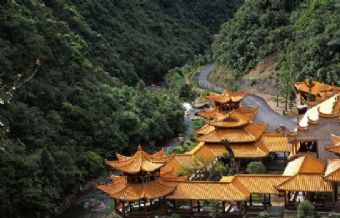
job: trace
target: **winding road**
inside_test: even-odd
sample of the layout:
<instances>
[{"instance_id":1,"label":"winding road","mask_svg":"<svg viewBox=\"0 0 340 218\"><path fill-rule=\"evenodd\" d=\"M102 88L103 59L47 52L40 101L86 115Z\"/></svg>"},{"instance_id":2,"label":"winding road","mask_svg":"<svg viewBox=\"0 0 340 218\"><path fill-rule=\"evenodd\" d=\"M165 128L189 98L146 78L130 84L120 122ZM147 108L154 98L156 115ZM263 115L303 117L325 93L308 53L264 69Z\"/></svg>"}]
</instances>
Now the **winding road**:
<instances>
[{"instance_id":1,"label":"winding road","mask_svg":"<svg viewBox=\"0 0 340 218\"><path fill-rule=\"evenodd\" d=\"M243 105L251 107L258 107L259 109L255 118L254 121L260 123L266 123L269 125L268 130L273 131L280 125L287 127L291 131L296 128L296 119L293 117L282 116L275 112L267 103L264 99L258 96L251 94L246 97L246 98L242 100ZM217 85L210 82L208 78L215 67L214 63L203 68L200 72L197 78L199 87L205 89L211 90L217 92L222 92L223 88Z\"/></svg>"}]
</instances>

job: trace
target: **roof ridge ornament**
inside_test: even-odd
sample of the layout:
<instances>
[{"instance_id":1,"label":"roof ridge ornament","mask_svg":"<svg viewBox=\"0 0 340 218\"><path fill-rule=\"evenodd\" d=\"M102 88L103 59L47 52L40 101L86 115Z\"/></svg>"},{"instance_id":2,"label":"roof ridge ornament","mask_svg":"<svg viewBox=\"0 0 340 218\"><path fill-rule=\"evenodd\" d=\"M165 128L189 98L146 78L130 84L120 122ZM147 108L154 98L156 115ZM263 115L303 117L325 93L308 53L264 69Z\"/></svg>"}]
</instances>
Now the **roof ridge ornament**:
<instances>
[{"instance_id":1,"label":"roof ridge ornament","mask_svg":"<svg viewBox=\"0 0 340 218\"><path fill-rule=\"evenodd\" d=\"M138 147L138 151L142 151L142 147L141 144L138 144L137 149Z\"/></svg>"}]
</instances>

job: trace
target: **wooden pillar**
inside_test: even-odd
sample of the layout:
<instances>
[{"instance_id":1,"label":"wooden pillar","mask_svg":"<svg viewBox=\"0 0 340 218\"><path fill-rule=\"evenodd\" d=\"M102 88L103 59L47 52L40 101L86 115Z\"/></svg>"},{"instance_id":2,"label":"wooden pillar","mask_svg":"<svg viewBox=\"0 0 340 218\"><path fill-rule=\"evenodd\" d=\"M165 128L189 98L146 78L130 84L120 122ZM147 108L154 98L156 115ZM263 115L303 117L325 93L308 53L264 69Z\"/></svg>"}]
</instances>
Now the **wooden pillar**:
<instances>
[{"instance_id":1,"label":"wooden pillar","mask_svg":"<svg viewBox=\"0 0 340 218\"><path fill-rule=\"evenodd\" d=\"M269 206L272 206L271 201L271 194L269 194Z\"/></svg>"},{"instance_id":2,"label":"wooden pillar","mask_svg":"<svg viewBox=\"0 0 340 218\"><path fill-rule=\"evenodd\" d=\"M335 202L338 202L338 183L335 183L335 194L334 192L335 196Z\"/></svg>"},{"instance_id":3,"label":"wooden pillar","mask_svg":"<svg viewBox=\"0 0 340 218\"><path fill-rule=\"evenodd\" d=\"M198 199L197 204L198 212L200 212L200 201Z\"/></svg>"},{"instance_id":4,"label":"wooden pillar","mask_svg":"<svg viewBox=\"0 0 340 218\"><path fill-rule=\"evenodd\" d=\"M174 206L174 210L176 211L176 200L174 198L173 202Z\"/></svg>"},{"instance_id":5,"label":"wooden pillar","mask_svg":"<svg viewBox=\"0 0 340 218\"><path fill-rule=\"evenodd\" d=\"M126 202L122 201L122 206L123 204L122 209L123 215L125 218L125 203Z\"/></svg>"},{"instance_id":6,"label":"wooden pillar","mask_svg":"<svg viewBox=\"0 0 340 218\"><path fill-rule=\"evenodd\" d=\"M251 207L252 205L252 194L250 194L250 200L249 198L250 204Z\"/></svg>"},{"instance_id":7,"label":"wooden pillar","mask_svg":"<svg viewBox=\"0 0 340 218\"><path fill-rule=\"evenodd\" d=\"M131 212L132 210L132 206L130 201L128 202L130 210Z\"/></svg>"},{"instance_id":8,"label":"wooden pillar","mask_svg":"<svg viewBox=\"0 0 340 218\"><path fill-rule=\"evenodd\" d=\"M335 205L336 194L335 190L336 192L336 187L335 189L336 185L336 183L332 182L333 189L332 196L332 204Z\"/></svg>"},{"instance_id":9,"label":"wooden pillar","mask_svg":"<svg viewBox=\"0 0 340 218\"><path fill-rule=\"evenodd\" d=\"M146 204L146 200L144 200L144 214L148 213L147 212Z\"/></svg>"},{"instance_id":10,"label":"wooden pillar","mask_svg":"<svg viewBox=\"0 0 340 218\"><path fill-rule=\"evenodd\" d=\"M267 208L267 203L266 194L264 194L263 198L264 198L263 200L264 206L265 211Z\"/></svg>"}]
</instances>

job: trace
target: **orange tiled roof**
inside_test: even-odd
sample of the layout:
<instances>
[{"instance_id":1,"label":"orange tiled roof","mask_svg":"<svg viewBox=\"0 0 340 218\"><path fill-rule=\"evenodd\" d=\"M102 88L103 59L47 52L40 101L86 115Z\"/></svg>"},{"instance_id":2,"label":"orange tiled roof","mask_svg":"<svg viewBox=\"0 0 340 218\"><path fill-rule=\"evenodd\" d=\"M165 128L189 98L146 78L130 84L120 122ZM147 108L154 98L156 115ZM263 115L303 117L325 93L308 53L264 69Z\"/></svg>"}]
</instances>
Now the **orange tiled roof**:
<instances>
[{"instance_id":1,"label":"orange tiled roof","mask_svg":"<svg viewBox=\"0 0 340 218\"><path fill-rule=\"evenodd\" d=\"M116 153L116 156L118 160L126 160L130 158L130 157L122 155L118 153Z\"/></svg>"},{"instance_id":2,"label":"orange tiled roof","mask_svg":"<svg viewBox=\"0 0 340 218\"><path fill-rule=\"evenodd\" d=\"M332 186L331 182L325 181L323 178L323 174L319 174L311 173L313 174L307 173L301 173L303 174L298 174L290 178L276 187L278 190L291 191L295 191L316 192L332 192Z\"/></svg>"},{"instance_id":3,"label":"orange tiled roof","mask_svg":"<svg viewBox=\"0 0 340 218\"><path fill-rule=\"evenodd\" d=\"M248 118L243 115L236 112L230 112L230 113L226 115L222 115L216 116L216 117L213 121L209 122L209 125L219 128L239 128L245 126L248 122Z\"/></svg>"},{"instance_id":4,"label":"orange tiled roof","mask_svg":"<svg viewBox=\"0 0 340 218\"><path fill-rule=\"evenodd\" d=\"M249 144L251 145L232 145L231 148L233 151L236 158L261 158L266 157L269 155L269 151L262 143L258 142L254 143Z\"/></svg>"},{"instance_id":5,"label":"orange tiled roof","mask_svg":"<svg viewBox=\"0 0 340 218\"><path fill-rule=\"evenodd\" d=\"M230 141L228 142L232 143L240 143L253 142L257 141L267 128L267 124L259 124L253 123L251 122L241 129L217 129L209 134L198 137L197 140L200 142L218 143L224 140Z\"/></svg>"},{"instance_id":6,"label":"orange tiled roof","mask_svg":"<svg viewBox=\"0 0 340 218\"><path fill-rule=\"evenodd\" d=\"M126 157L119 159L121 160L113 161L106 161L107 164L112 167L120 171L125 173L134 174L143 171L148 172L152 172L159 169L164 166L164 165L166 161L162 156L162 158L158 157L160 155L153 156L147 153L142 150L141 146L138 146L138 149L136 153L131 157Z\"/></svg>"},{"instance_id":7,"label":"orange tiled roof","mask_svg":"<svg viewBox=\"0 0 340 218\"><path fill-rule=\"evenodd\" d=\"M336 154L340 154L340 136L337 136L333 134L331 134L331 138L333 142L333 145L327 146L325 148L327 151L332 152Z\"/></svg>"},{"instance_id":8,"label":"orange tiled roof","mask_svg":"<svg viewBox=\"0 0 340 218\"><path fill-rule=\"evenodd\" d=\"M329 158L328 163L325 173L324 179L328 181L336 182L340 182L340 159L330 159Z\"/></svg>"},{"instance_id":9,"label":"orange tiled roof","mask_svg":"<svg viewBox=\"0 0 340 218\"><path fill-rule=\"evenodd\" d=\"M315 81L312 81L311 84L313 86L309 87L307 82L305 81L303 82L299 82L295 84L295 88L299 91L311 94L315 96L320 94L322 92L328 92L333 90L335 89L336 91L339 87L334 86L330 85L329 85Z\"/></svg>"},{"instance_id":10,"label":"orange tiled roof","mask_svg":"<svg viewBox=\"0 0 340 218\"><path fill-rule=\"evenodd\" d=\"M239 175L235 175L233 180L237 180L248 190L253 194L277 194L280 192L274 187L286 181L291 177L287 176L268 174L264 175L246 174L237 174Z\"/></svg>"},{"instance_id":11,"label":"orange tiled roof","mask_svg":"<svg viewBox=\"0 0 340 218\"><path fill-rule=\"evenodd\" d=\"M176 177L178 176L178 172L182 167L184 168L195 169L199 169L203 167L203 163L201 163L199 159L197 159L194 155L186 154L176 154L169 157L169 160L165 166L161 168L161 175L164 175L172 177Z\"/></svg>"},{"instance_id":12,"label":"orange tiled roof","mask_svg":"<svg viewBox=\"0 0 340 218\"><path fill-rule=\"evenodd\" d=\"M238 144L231 145L231 149L232 149L236 158L260 158L268 156L269 152L269 151L264 145L259 142L255 142L257 143L252 143L237 145ZM203 159L206 162L210 162L219 157L223 157L226 152L227 154L227 150L223 144L209 144L201 143L192 150L188 152L188 154L192 154Z\"/></svg>"},{"instance_id":13,"label":"orange tiled roof","mask_svg":"<svg viewBox=\"0 0 340 218\"><path fill-rule=\"evenodd\" d=\"M165 183L160 180L154 181L148 183L140 184L131 184L126 182L126 180L118 183L113 183L105 185L98 185L97 188L108 194L113 198L118 199L124 201L136 201L142 199L155 199L166 196L175 191L175 187Z\"/></svg>"},{"instance_id":14,"label":"orange tiled roof","mask_svg":"<svg viewBox=\"0 0 340 218\"><path fill-rule=\"evenodd\" d=\"M164 149L162 148L161 150L151 155L152 157L157 158L164 158L166 155Z\"/></svg>"},{"instance_id":15,"label":"orange tiled roof","mask_svg":"<svg viewBox=\"0 0 340 218\"><path fill-rule=\"evenodd\" d=\"M223 176L220 180L220 182L229 183L230 183L234 180L235 176Z\"/></svg>"},{"instance_id":16,"label":"orange tiled roof","mask_svg":"<svg viewBox=\"0 0 340 218\"><path fill-rule=\"evenodd\" d=\"M214 119L218 116L228 115L231 112L240 114L244 116L248 121L253 120L256 114L258 109L256 108L247 107L243 106L240 106L240 107L231 111L219 111L219 109L218 108L206 109L203 111L198 112L197 115L207 119Z\"/></svg>"},{"instance_id":17,"label":"orange tiled roof","mask_svg":"<svg viewBox=\"0 0 340 218\"><path fill-rule=\"evenodd\" d=\"M271 134L267 133L263 135L260 140L262 144L264 144L270 152L291 152L292 150L292 144L289 143L287 137L280 134L273 133Z\"/></svg>"},{"instance_id":18,"label":"orange tiled roof","mask_svg":"<svg viewBox=\"0 0 340 218\"><path fill-rule=\"evenodd\" d=\"M223 157L226 152L227 152L225 147L221 144L212 144L206 145L204 142L203 145L199 146L191 151L190 152L194 154L196 156L206 164L211 162L217 158L219 157Z\"/></svg>"},{"instance_id":19,"label":"orange tiled roof","mask_svg":"<svg viewBox=\"0 0 340 218\"><path fill-rule=\"evenodd\" d=\"M222 93L223 94L211 94L208 96L206 96L207 99L214 102L220 103L237 102L241 101L246 95L245 93L239 92L232 92L225 89Z\"/></svg>"},{"instance_id":20,"label":"orange tiled roof","mask_svg":"<svg viewBox=\"0 0 340 218\"><path fill-rule=\"evenodd\" d=\"M286 167L284 171L283 175L289 176L293 176L298 174L301 173L319 174L323 174L324 170L325 167L323 162L319 159L309 154L305 154L305 155L294 160L289 162Z\"/></svg>"},{"instance_id":21,"label":"orange tiled roof","mask_svg":"<svg viewBox=\"0 0 340 218\"><path fill-rule=\"evenodd\" d=\"M215 127L211 126L212 125L205 124L204 126L197 130L196 131L197 134L204 135L208 134L215 130Z\"/></svg>"},{"instance_id":22,"label":"orange tiled roof","mask_svg":"<svg viewBox=\"0 0 340 218\"><path fill-rule=\"evenodd\" d=\"M241 184L236 182L234 183L210 182L197 182L191 181L193 182L180 182L176 183L176 191L171 195L167 197L168 199L189 200L213 200L234 201L236 202L245 201L248 199L250 195L249 191L244 188Z\"/></svg>"}]
</instances>

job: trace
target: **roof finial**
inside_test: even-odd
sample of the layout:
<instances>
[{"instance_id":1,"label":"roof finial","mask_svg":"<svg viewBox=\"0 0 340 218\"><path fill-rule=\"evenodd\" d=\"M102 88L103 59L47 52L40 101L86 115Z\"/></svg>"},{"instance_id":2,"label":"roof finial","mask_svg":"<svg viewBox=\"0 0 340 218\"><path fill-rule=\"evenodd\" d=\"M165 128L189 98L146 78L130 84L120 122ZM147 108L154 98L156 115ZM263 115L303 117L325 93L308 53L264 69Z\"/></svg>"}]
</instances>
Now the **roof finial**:
<instances>
[{"instance_id":1,"label":"roof finial","mask_svg":"<svg viewBox=\"0 0 340 218\"><path fill-rule=\"evenodd\" d=\"M142 147L139 143L138 145L138 149L139 151L142 150Z\"/></svg>"}]
</instances>

